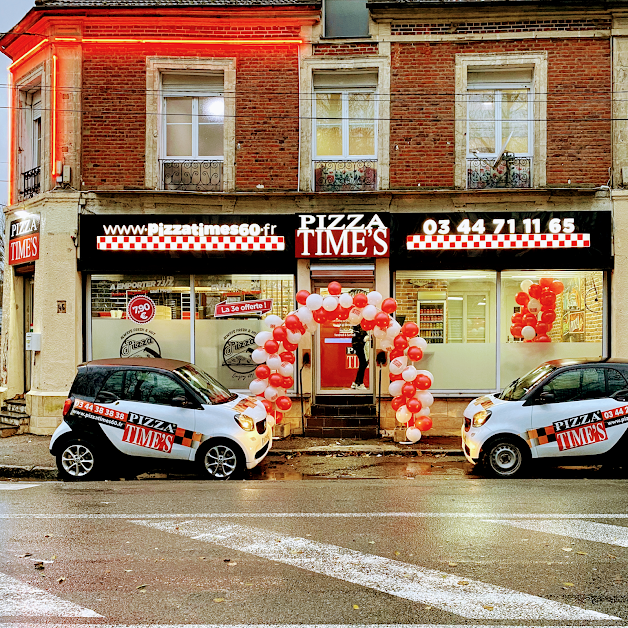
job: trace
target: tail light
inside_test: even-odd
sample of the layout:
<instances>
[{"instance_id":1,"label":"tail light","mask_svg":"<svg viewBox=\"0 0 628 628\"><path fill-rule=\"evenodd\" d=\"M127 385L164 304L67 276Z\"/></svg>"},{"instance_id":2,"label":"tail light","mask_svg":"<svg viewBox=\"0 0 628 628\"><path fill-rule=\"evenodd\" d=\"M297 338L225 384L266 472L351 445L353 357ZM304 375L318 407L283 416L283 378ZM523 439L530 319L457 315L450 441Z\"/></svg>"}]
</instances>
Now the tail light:
<instances>
[{"instance_id":1,"label":"tail light","mask_svg":"<svg viewBox=\"0 0 628 628\"><path fill-rule=\"evenodd\" d=\"M69 398L65 400L63 410L63 417L65 418L72 408L74 400L71 398Z\"/></svg>"}]
</instances>

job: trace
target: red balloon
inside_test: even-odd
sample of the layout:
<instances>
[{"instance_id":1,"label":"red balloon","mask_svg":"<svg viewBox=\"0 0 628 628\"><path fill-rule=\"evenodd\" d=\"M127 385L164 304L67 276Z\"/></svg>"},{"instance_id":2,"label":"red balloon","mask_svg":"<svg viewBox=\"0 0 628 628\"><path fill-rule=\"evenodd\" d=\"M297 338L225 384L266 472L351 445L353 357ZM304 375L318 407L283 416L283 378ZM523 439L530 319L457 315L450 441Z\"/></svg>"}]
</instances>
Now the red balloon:
<instances>
[{"instance_id":1,"label":"red balloon","mask_svg":"<svg viewBox=\"0 0 628 628\"><path fill-rule=\"evenodd\" d=\"M268 380L270 385L274 387L281 387L283 382L283 377L281 374L277 373L273 373L269 376Z\"/></svg>"},{"instance_id":2,"label":"red balloon","mask_svg":"<svg viewBox=\"0 0 628 628\"><path fill-rule=\"evenodd\" d=\"M264 348L266 352L270 355L271 355L277 352L279 348L279 344L277 341L273 340L269 340L264 344Z\"/></svg>"},{"instance_id":3,"label":"red balloon","mask_svg":"<svg viewBox=\"0 0 628 628\"><path fill-rule=\"evenodd\" d=\"M408 338L412 338L418 335L419 331L418 325L413 322L409 321L404 323L401 329L401 333Z\"/></svg>"},{"instance_id":4,"label":"red balloon","mask_svg":"<svg viewBox=\"0 0 628 628\"><path fill-rule=\"evenodd\" d=\"M542 336L538 336L534 339L538 342L551 342L551 339L546 335L540 335Z\"/></svg>"},{"instance_id":5,"label":"red balloon","mask_svg":"<svg viewBox=\"0 0 628 628\"><path fill-rule=\"evenodd\" d=\"M329 294L334 296L342 294L341 293L342 289L341 284L335 281L333 281L328 284L328 290Z\"/></svg>"},{"instance_id":6,"label":"red balloon","mask_svg":"<svg viewBox=\"0 0 628 628\"><path fill-rule=\"evenodd\" d=\"M396 311L397 307L397 303L395 299L389 298L385 298L382 302L380 307L383 312L390 314Z\"/></svg>"},{"instance_id":7,"label":"red balloon","mask_svg":"<svg viewBox=\"0 0 628 628\"><path fill-rule=\"evenodd\" d=\"M411 398L415 395L416 391L416 387L410 382L406 382L402 387L401 394L405 397L407 398Z\"/></svg>"},{"instance_id":8,"label":"red balloon","mask_svg":"<svg viewBox=\"0 0 628 628\"><path fill-rule=\"evenodd\" d=\"M333 321L338 319L341 313L342 309L339 305L333 310L328 312L327 313L327 318L329 321Z\"/></svg>"},{"instance_id":9,"label":"red balloon","mask_svg":"<svg viewBox=\"0 0 628 628\"><path fill-rule=\"evenodd\" d=\"M285 351L279 354L280 359L281 358L282 362L288 362L292 364L294 364L296 360L295 355L290 351Z\"/></svg>"},{"instance_id":10,"label":"red balloon","mask_svg":"<svg viewBox=\"0 0 628 628\"><path fill-rule=\"evenodd\" d=\"M375 321L373 320L362 319L360 323L361 327L366 331L370 331L374 329L375 325Z\"/></svg>"},{"instance_id":11,"label":"red balloon","mask_svg":"<svg viewBox=\"0 0 628 628\"><path fill-rule=\"evenodd\" d=\"M285 327L281 326L277 326L272 330L273 338L279 343L283 342L287 337L287 331Z\"/></svg>"},{"instance_id":12,"label":"red balloon","mask_svg":"<svg viewBox=\"0 0 628 628\"><path fill-rule=\"evenodd\" d=\"M287 390L291 388L294 384L294 380L292 376L285 376L287 377L283 377L283 381L282 382L281 387Z\"/></svg>"},{"instance_id":13,"label":"red balloon","mask_svg":"<svg viewBox=\"0 0 628 628\"><path fill-rule=\"evenodd\" d=\"M401 373L395 375L393 374L389 374L390 381L395 381L402 380L403 378Z\"/></svg>"},{"instance_id":14,"label":"red balloon","mask_svg":"<svg viewBox=\"0 0 628 628\"><path fill-rule=\"evenodd\" d=\"M278 409L283 411L287 411L291 408L292 404L292 402L288 397L284 396L279 396L275 402L275 403Z\"/></svg>"},{"instance_id":15,"label":"red balloon","mask_svg":"<svg viewBox=\"0 0 628 628\"><path fill-rule=\"evenodd\" d=\"M283 343L284 348L286 352L291 352L295 351L298 347L298 344L291 343L286 340Z\"/></svg>"},{"instance_id":16,"label":"red balloon","mask_svg":"<svg viewBox=\"0 0 628 628\"><path fill-rule=\"evenodd\" d=\"M420 361L423 357L423 353L420 347L412 346L410 346L407 354L409 359L414 362L416 361Z\"/></svg>"},{"instance_id":17,"label":"red balloon","mask_svg":"<svg viewBox=\"0 0 628 628\"><path fill-rule=\"evenodd\" d=\"M530 297L534 299L538 299L540 297L542 290L541 286L538 284L532 284L528 289L528 293Z\"/></svg>"},{"instance_id":18,"label":"red balloon","mask_svg":"<svg viewBox=\"0 0 628 628\"><path fill-rule=\"evenodd\" d=\"M397 396L392 399L391 404L392 409L396 411L405 404L405 398L402 396Z\"/></svg>"},{"instance_id":19,"label":"red balloon","mask_svg":"<svg viewBox=\"0 0 628 628\"><path fill-rule=\"evenodd\" d=\"M395 347L395 348L399 349L404 350L408 347L408 342L404 335L399 334L394 338L393 343Z\"/></svg>"},{"instance_id":20,"label":"red balloon","mask_svg":"<svg viewBox=\"0 0 628 628\"><path fill-rule=\"evenodd\" d=\"M549 324L553 323L556 319L556 315L555 311L553 309L549 310L542 311L541 315L541 319L544 323Z\"/></svg>"},{"instance_id":21,"label":"red balloon","mask_svg":"<svg viewBox=\"0 0 628 628\"><path fill-rule=\"evenodd\" d=\"M520 325L514 325L510 327L510 332L513 337L517 338L522 337L522 326Z\"/></svg>"},{"instance_id":22,"label":"red balloon","mask_svg":"<svg viewBox=\"0 0 628 628\"><path fill-rule=\"evenodd\" d=\"M299 304L304 305L306 304L307 297L310 296L310 292L306 290L299 290L296 295L296 299Z\"/></svg>"},{"instance_id":23,"label":"red balloon","mask_svg":"<svg viewBox=\"0 0 628 628\"><path fill-rule=\"evenodd\" d=\"M551 290L546 290L548 291L544 291L539 300L542 306L553 307L555 306L556 296Z\"/></svg>"},{"instance_id":24,"label":"red balloon","mask_svg":"<svg viewBox=\"0 0 628 628\"><path fill-rule=\"evenodd\" d=\"M322 307L312 312L314 320L315 321L320 324L320 323L327 322L326 313L326 309L325 311Z\"/></svg>"},{"instance_id":25,"label":"red balloon","mask_svg":"<svg viewBox=\"0 0 628 628\"><path fill-rule=\"evenodd\" d=\"M415 398L411 398L406 403L408 410L414 414L415 413L419 412L421 410L422 406L421 402L417 399Z\"/></svg>"},{"instance_id":26,"label":"red balloon","mask_svg":"<svg viewBox=\"0 0 628 628\"><path fill-rule=\"evenodd\" d=\"M553 282L553 278L541 278L540 283L541 288L550 288Z\"/></svg>"},{"instance_id":27,"label":"red balloon","mask_svg":"<svg viewBox=\"0 0 628 628\"><path fill-rule=\"evenodd\" d=\"M421 390L426 390L430 388L432 382L431 382L430 378L425 375L420 374L415 380L414 380L416 384L416 387L420 389Z\"/></svg>"},{"instance_id":28,"label":"red balloon","mask_svg":"<svg viewBox=\"0 0 628 628\"><path fill-rule=\"evenodd\" d=\"M255 373L256 377L263 380L268 378L271 372L271 369L265 364L261 364L255 369Z\"/></svg>"},{"instance_id":29,"label":"red balloon","mask_svg":"<svg viewBox=\"0 0 628 628\"><path fill-rule=\"evenodd\" d=\"M536 327L537 335L541 336L546 334L548 330L548 326L545 322L539 321Z\"/></svg>"},{"instance_id":30,"label":"red balloon","mask_svg":"<svg viewBox=\"0 0 628 628\"><path fill-rule=\"evenodd\" d=\"M536 328L537 323L537 319L535 315L531 314L527 314L527 315L523 317L523 325L526 326L530 326Z\"/></svg>"},{"instance_id":31,"label":"red balloon","mask_svg":"<svg viewBox=\"0 0 628 628\"><path fill-rule=\"evenodd\" d=\"M527 307L523 306L522 306L520 310L520 315L521 313L522 317L530 313Z\"/></svg>"},{"instance_id":32,"label":"red balloon","mask_svg":"<svg viewBox=\"0 0 628 628\"><path fill-rule=\"evenodd\" d=\"M378 312L375 316L374 320L376 325L382 329L387 329L390 325L391 321L390 317L387 313L383 312Z\"/></svg>"},{"instance_id":33,"label":"red balloon","mask_svg":"<svg viewBox=\"0 0 628 628\"><path fill-rule=\"evenodd\" d=\"M279 412L280 411L275 411L274 414L275 420L277 424L280 424L283 419L283 413Z\"/></svg>"},{"instance_id":34,"label":"red balloon","mask_svg":"<svg viewBox=\"0 0 628 628\"><path fill-rule=\"evenodd\" d=\"M551 284L550 288L554 294L558 295L562 293L564 290L564 284L559 281L555 281Z\"/></svg>"},{"instance_id":35,"label":"red balloon","mask_svg":"<svg viewBox=\"0 0 628 628\"><path fill-rule=\"evenodd\" d=\"M404 355L404 350L402 349L392 349L389 355L389 359L392 360L396 358L396 357L400 357Z\"/></svg>"},{"instance_id":36,"label":"red balloon","mask_svg":"<svg viewBox=\"0 0 628 628\"><path fill-rule=\"evenodd\" d=\"M527 293L523 292L518 292L515 298L516 303L523 306L527 305L530 299L529 295Z\"/></svg>"},{"instance_id":37,"label":"red balloon","mask_svg":"<svg viewBox=\"0 0 628 628\"><path fill-rule=\"evenodd\" d=\"M551 331L552 327L553 329L553 325L552 323L548 323L547 326L547 332Z\"/></svg>"},{"instance_id":38,"label":"red balloon","mask_svg":"<svg viewBox=\"0 0 628 628\"><path fill-rule=\"evenodd\" d=\"M431 417L423 416L415 422L415 426L422 432L429 430L433 424Z\"/></svg>"},{"instance_id":39,"label":"red balloon","mask_svg":"<svg viewBox=\"0 0 628 628\"><path fill-rule=\"evenodd\" d=\"M271 414L273 411L273 404L269 401L267 399L263 398L261 402L264 406L266 410L267 414Z\"/></svg>"},{"instance_id":40,"label":"red balloon","mask_svg":"<svg viewBox=\"0 0 628 628\"><path fill-rule=\"evenodd\" d=\"M413 415L409 420L407 424L406 423L407 427L413 427L415 424L415 420Z\"/></svg>"},{"instance_id":41,"label":"red balloon","mask_svg":"<svg viewBox=\"0 0 628 628\"><path fill-rule=\"evenodd\" d=\"M515 313L511 318L511 322L515 325L521 325L523 320L523 315L520 313Z\"/></svg>"},{"instance_id":42,"label":"red balloon","mask_svg":"<svg viewBox=\"0 0 628 628\"><path fill-rule=\"evenodd\" d=\"M301 326L301 322L299 318L293 314L289 314L291 315L286 316L284 323L286 328L292 331L298 331Z\"/></svg>"},{"instance_id":43,"label":"red balloon","mask_svg":"<svg viewBox=\"0 0 628 628\"><path fill-rule=\"evenodd\" d=\"M368 300L366 294L362 293L357 293L353 298L353 302L355 307L361 308L365 307L368 303Z\"/></svg>"},{"instance_id":44,"label":"red balloon","mask_svg":"<svg viewBox=\"0 0 628 628\"><path fill-rule=\"evenodd\" d=\"M339 313L337 319L337 320L342 321L344 321L348 320L349 314L352 308L344 308L340 306L339 307Z\"/></svg>"}]
</instances>

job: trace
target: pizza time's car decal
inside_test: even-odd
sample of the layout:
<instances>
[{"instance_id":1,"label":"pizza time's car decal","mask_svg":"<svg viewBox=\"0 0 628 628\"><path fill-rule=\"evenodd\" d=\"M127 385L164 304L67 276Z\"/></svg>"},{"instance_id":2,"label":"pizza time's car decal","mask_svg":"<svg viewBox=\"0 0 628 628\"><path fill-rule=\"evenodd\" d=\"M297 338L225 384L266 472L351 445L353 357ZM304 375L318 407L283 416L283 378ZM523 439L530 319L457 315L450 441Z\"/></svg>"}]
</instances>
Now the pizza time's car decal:
<instances>
[{"instance_id":1,"label":"pizza time's car decal","mask_svg":"<svg viewBox=\"0 0 628 628\"><path fill-rule=\"evenodd\" d=\"M542 445L552 442L557 442L559 450L563 451L603 441L608 440L607 429L619 425L628 423L628 405L606 411L596 411L557 421L547 427L529 430L522 435L526 440L530 447Z\"/></svg>"}]
</instances>

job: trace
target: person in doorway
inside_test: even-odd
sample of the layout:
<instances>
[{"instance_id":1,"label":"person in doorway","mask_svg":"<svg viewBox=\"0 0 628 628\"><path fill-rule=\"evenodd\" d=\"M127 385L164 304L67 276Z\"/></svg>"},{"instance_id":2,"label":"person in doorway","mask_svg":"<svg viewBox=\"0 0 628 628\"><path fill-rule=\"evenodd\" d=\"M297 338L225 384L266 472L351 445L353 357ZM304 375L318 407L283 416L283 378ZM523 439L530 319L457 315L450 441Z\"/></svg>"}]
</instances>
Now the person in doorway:
<instances>
[{"instance_id":1,"label":"person in doorway","mask_svg":"<svg viewBox=\"0 0 628 628\"><path fill-rule=\"evenodd\" d=\"M352 348L358 359L358 368L355 380L350 387L353 389L366 390L366 386L364 384L364 376L368 364L365 352L365 340L367 336L367 332L359 325L353 326Z\"/></svg>"}]
</instances>

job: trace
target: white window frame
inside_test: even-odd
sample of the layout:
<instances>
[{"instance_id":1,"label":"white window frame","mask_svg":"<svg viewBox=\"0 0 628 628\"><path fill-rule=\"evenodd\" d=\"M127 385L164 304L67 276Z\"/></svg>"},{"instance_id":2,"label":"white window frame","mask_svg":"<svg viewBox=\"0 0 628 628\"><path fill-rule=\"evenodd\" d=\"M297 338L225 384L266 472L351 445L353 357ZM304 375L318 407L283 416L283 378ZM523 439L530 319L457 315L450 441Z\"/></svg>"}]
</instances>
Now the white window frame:
<instances>
[{"instance_id":1,"label":"white window frame","mask_svg":"<svg viewBox=\"0 0 628 628\"><path fill-rule=\"evenodd\" d=\"M322 88L314 90L313 108L314 110L312 136L313 140L312 145L312 161L344 161L377 160L378 132L378 105L375 90L361 88L349 89L330 89ZM327 118L320 118L316 117L317 99L318 94L332 94L337 93L342 94L342 115L341 119L342 139L342 155L317 155L317 131L318 121ZM349 155L349 138L350 126L348 110L349 108L349 95L358 93L370 94L373 95L374 116L373 122L374 132L374 150L372 154L356 155Z\"/></svg>"},{"instance_id":2,"label":"white window frame","mask_svg":"<svg viewBox=\"0 0 628 628\"><path fill-rule=\"evenodd\" d=\"M31 168L42 167L43 128L42 103L41 92L39 100L32 102L31 107L31 122L30 126L31 132Z\"/></svg>"}]
</instances>

